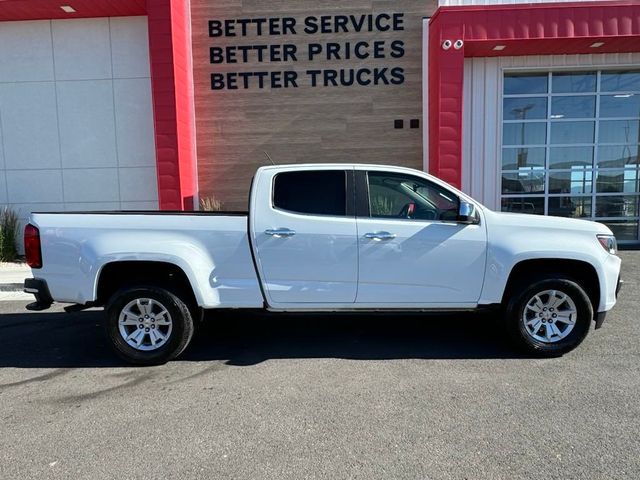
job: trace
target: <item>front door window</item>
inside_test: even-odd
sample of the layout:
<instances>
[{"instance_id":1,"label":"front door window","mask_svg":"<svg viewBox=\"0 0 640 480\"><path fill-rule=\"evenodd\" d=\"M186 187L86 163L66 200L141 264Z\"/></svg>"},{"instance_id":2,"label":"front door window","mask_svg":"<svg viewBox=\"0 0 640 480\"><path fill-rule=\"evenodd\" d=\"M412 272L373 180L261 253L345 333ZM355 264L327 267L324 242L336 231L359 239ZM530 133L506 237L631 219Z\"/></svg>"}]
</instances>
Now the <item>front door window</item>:
<instances>
[{"instance_id":1,"label":"front door window","mask_svg":"<svg viewBox=\"0 0 640 480\"><path fill-rule=\"evenodd\" d=\"M459 201L457 196L438 186L424 179L408 175L382 172L368 172L369 198L371 217L378 218L400 218L420 220L452 221L456 220L459 208Z\"/></svg>"}]
</instances>

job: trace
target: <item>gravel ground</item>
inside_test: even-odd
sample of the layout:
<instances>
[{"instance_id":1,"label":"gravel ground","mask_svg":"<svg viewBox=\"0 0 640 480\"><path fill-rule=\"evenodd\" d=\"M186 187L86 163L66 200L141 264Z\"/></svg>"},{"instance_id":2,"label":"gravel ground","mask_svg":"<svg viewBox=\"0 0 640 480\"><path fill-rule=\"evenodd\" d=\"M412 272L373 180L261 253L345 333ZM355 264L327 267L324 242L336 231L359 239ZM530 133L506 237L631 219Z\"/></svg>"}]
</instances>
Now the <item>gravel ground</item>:
<instances>
[{"instance_id":1,"label":"gravel ground","mask_svg":"<svg viewBox=\"0 0 640 480\"><path fill-rule=\"evenodd\" d=\"M182 359L160 367L132 368L122 365L109 351L100 325L101 311L64 315L59 309L41 313L25 313L24 302L0 302L0 479L56 478L65 479L141 478L271 478L276 479L331 478L387 479L394 478L494 479L640 479L640 318L640 252L622 252L625 286L619 302L600 331L593 331L577 350L559 359L528 359L508 348L491 319L480 316L384 316L253 317L242 315L211 320Z\"/></svg>"}]
</instances>

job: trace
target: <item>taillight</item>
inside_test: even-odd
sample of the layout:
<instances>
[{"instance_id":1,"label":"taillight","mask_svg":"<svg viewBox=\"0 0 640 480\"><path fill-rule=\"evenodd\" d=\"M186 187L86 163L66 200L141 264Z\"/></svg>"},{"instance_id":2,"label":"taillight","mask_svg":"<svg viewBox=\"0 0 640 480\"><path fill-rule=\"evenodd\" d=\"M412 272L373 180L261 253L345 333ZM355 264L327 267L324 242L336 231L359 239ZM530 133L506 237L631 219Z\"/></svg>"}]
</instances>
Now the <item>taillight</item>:
<instances>
[{"instance_id":1,"label":"taillight","mask_svg":"<svg viewBox=\"0 0 640 480\"><path fill-rule=\"evenodd\" d=\"M24 243L26 260L28 265L32 268L41 268L42 264L41 245L39 232L38 228L30 224L27 224L24 233Z\"/></svg>"}]
</instances>

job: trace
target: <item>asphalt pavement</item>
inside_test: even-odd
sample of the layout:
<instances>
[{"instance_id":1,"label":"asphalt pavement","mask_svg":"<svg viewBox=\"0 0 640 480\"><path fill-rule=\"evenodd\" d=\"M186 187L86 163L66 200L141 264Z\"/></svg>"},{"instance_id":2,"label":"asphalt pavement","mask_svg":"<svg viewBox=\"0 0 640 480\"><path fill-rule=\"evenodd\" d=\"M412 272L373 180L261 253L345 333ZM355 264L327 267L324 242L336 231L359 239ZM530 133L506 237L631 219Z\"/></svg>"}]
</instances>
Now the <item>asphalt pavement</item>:
<instances>
[{"instance_id":1,"label":"asphalt pavement","mask_svg":"<svg viewBox=\"0 0 640 480\"><path fill-rule=\"evenodd\" d=\"M0 301L0 478L119 479L185 478L292 479L311 478L406 479L639 479L640 471L640 252L622 252L625 289L602 329L593 331L577 350L559 359L528 359L506 345L494 318L479 315L417 316L358 316L268 317L241 314L210 319L182 359L154 368L130 368L114 358L103 335L100 310L65 315L59 308L37 314L24 311L25 301Z\"/></svg>"}]
</instances>

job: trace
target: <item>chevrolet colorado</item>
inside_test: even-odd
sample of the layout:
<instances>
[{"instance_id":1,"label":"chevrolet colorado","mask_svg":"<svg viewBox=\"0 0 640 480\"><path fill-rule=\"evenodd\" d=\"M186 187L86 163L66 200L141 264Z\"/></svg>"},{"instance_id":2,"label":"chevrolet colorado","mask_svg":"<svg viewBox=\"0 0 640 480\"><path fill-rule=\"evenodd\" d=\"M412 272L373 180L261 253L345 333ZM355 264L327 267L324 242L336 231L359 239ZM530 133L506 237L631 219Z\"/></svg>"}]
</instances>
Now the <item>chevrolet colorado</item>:
<instances>
[{"instance_id":1,"label":"chevrolet colorado","mask_svg":"<svg viewBox=\"0 0 640 480\"><path fill-rule=\"evenodd\" d=\"M398 167L351 164L264 166L256 172L250 192L249 212L139 212L33 213L25 230L25 252L35 278L25 280L25 291L34 294L37 300L26 308L33 310L47 309L53 302L71 303L69 310L105 306L107 335L118 354L133 364L157 364L175 358L189 345L196 323L207 309L264 309L276 312L359 311L464 311L495 308L502 313L502 327L521 348L541 356L558 356L576 347L586 336L593 320L599 329L607 311L614 306L619 288L621 259L616 255L616 239L605 225L585 220L494 212L447 184L423 172Z\"/></svg>"}]
</instances>

